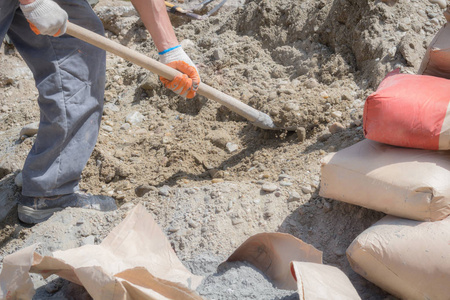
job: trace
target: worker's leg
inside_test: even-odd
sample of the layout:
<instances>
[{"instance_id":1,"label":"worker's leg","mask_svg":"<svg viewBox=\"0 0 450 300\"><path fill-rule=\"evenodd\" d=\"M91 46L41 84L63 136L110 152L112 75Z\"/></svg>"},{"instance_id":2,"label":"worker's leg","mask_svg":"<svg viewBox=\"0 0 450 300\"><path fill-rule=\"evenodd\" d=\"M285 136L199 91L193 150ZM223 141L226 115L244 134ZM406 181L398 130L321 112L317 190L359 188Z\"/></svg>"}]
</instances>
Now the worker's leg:
<instances>
[{"instance_id":1,"label":"worker's leg","mask_svg":"<svg viewBox=\"0 0 450 300\"><path fill-rule=\"evenodd\" d=\"M11 24L15 14L16 9L19 7L19 2L16 0L1 0L0 3L0 43L2 42Z\"/></svg>"},{"instance_id":2,"label":"worker's leg","mask_svg":"<svg viewBox=\"0 0 450 300\"><path fill-rule=\"evenodd\" d=\"M33 72L39 94L38 101L41 115L39 128L35 143L26 160L22 171L23 177L22 195L27 196L38 197L70 194L77 190L81 173L87 162L96 143L102 112L105 77L105 52L97 48L68 35L57 38L43 35L36 35L30 30L29 25L19 8L16 12L8 33L15 46ZM69 14L69 21L103 35L103 27L101 22L85 0L54 0Z\"/></svg>"}]
</instances>

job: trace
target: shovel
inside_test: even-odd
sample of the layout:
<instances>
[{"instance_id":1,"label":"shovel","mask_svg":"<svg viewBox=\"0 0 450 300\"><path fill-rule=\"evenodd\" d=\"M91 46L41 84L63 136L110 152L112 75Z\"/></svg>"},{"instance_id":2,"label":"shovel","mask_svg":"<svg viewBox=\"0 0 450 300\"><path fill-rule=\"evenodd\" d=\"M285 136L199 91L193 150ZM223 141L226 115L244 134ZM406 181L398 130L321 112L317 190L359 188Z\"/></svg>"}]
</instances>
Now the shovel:
<instances>
[{"instance_id":1,"label":"shovel","mask_svg":"<svg viewBox=\"0 0 450 300\"><path fill-rule=\"evenodd\" d=\"M66 33L70 35L109 52L113 53L150 71L170 80L177 76L180 72L142 54L110 40L100 35L69 22L68 21ZM217 102L250 121L254 125L263 129L279 129L274 124L272 120L268 115L257 110L224 93L217 90L201 82L198 89L197 93Z\"/></svg>"}]
</instances>

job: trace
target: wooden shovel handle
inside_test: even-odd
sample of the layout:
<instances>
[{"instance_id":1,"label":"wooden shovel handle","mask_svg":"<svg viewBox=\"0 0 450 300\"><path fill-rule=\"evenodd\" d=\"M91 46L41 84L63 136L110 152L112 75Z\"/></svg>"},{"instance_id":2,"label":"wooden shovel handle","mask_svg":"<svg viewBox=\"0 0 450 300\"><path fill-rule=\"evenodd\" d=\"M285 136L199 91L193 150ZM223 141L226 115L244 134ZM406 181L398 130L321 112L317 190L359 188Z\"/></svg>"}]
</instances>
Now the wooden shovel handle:
<instances>
[{"instance_id":1,"label":"wooden shovel handle","mask_svg":"<svg viewBox=\"0 0 450 300\"><path fill-rule=\"evenodd\" d=\"M69 22L66 33L70 35L86 42L104 50L119 56L144 68L149 70L154 73L170 80L177 76L180 72L138 52L128 48L116 42L110 40L100 35ZM273 122L269 116L245 104L234 98L207 85L202 82L199 86L197 93L221 104L250 121L256 126L265 129L275 129Z\"/></svg>"}]
</instances>

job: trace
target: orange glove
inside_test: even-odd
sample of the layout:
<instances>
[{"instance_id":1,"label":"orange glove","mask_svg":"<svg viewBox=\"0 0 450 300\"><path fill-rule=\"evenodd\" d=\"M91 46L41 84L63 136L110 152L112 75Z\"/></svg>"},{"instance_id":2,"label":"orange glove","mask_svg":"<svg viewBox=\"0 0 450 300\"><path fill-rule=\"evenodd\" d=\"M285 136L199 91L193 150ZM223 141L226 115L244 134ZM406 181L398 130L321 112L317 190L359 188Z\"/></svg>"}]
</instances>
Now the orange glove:
<instances>
[{"instance_id":1,"label":"orange glove","mask_svg":"<svg viewBox=\"0 0 450 300\"><path fill-rule=\"evenodd\" d=\"M183 73L178 75L171 81L165 78L160 77L161 82L163 83L165 87L184 97L190 99L195 96L201 81L200 77L196 68L192 61L180 46L176 46L165 51L160 52L160 61L173 68Z\"/></svg>"},{"instance_id":2,"label":"orange glove","mask_svg":"<svg viewBox=\"0 0 450 300\"><path fill-rule=\"evenodd\" d=\"M200 83L200 78L198 73L196 69L185 62L180 60L168 63L167 65L173 68L178 70L183 73L178 75L171 81L165 78L160 77L161 82L163 83L166 88L170 89L181 96L190 99L194 97Z\"/></svg>"}]
</instances>

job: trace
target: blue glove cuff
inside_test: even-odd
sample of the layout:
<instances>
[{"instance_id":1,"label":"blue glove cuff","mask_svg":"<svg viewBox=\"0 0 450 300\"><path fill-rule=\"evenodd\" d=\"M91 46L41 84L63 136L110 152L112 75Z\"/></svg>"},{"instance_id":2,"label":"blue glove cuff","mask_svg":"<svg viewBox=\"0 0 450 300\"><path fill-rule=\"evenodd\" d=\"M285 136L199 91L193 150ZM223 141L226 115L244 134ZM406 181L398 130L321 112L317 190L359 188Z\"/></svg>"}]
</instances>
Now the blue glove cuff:
<instances>
[{"instance_id":1,"label":"blue glove cuff","mask_svg":"<svg viewBox=\"0 0 450 300\"><path fill-rule=\"evenodd\" d=\"M157 54L161 55L165 54L171 51L180 47L181 47L181 45L177 45L177 46L172 47L168 49L162 51Z\"/></svg>"}]
</instances>

